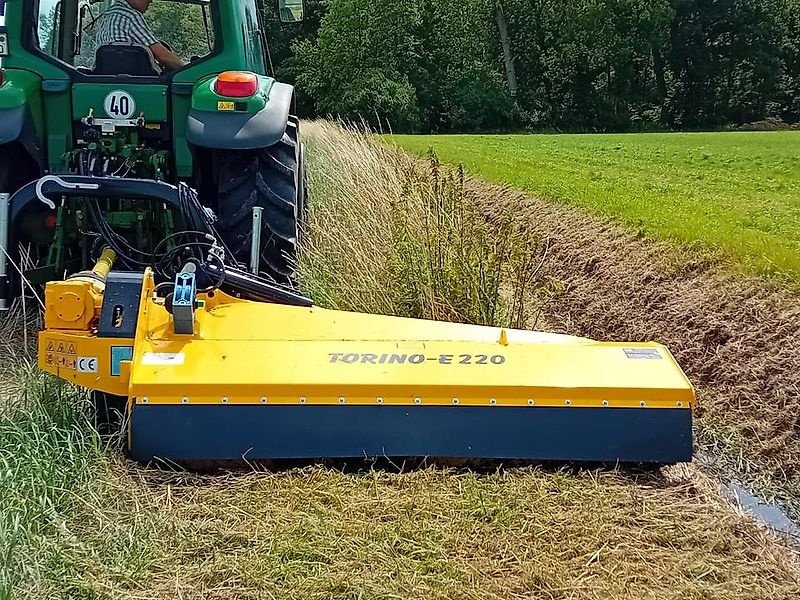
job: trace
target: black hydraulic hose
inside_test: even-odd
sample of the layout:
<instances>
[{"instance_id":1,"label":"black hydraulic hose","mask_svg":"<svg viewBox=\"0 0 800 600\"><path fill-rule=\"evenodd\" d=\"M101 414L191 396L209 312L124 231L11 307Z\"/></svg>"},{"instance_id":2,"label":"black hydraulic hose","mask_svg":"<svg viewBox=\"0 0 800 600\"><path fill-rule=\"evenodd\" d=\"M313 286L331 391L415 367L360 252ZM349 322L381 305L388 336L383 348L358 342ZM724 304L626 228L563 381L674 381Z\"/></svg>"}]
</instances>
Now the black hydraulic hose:
<instances>
[{"instance_id":1,"label":"black hydraulic hose","mask_svg":"<svg viewBox=\"0 0 800 600\"><path fill-rule=\"evenodd\" d=\"M235 292L254 300L303 307L310 307L314 305L312 300L298 293L267 281L246 271L226 266L224 270L224 284ZM220 267L214 265L207 265L207 271L218 272Z\"/></svg>"}]
</instances>

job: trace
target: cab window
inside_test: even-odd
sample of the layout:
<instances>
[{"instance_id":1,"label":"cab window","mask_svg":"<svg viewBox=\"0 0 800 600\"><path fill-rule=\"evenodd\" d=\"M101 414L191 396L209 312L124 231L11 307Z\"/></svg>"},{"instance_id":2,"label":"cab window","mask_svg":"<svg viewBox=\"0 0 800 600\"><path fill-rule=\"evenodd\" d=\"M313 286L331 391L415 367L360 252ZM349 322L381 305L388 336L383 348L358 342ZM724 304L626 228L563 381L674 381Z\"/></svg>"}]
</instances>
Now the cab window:
<instances>
[{"instance_id":1,"label":"cab window","mask_svg":"<svg viewBox=\"0 0 800 600\"><path fill-rule=\"evenodd\" d=\"M59 41L60 17L60 3L52 0L41 0L39 5L37 39L40 49L49 55L55 57L59 57L59 51L58 47Z\"/></svg>"},{"instance_id":2,"label":"cab window","mask_svg":"<svg viewBox=\"0 0 800 600\"><path fill-rule=\"evenodd\" d=\"M94 64L105 14L117 0L38 0L38 22L35 39L39 50L86 73L90 73ZM213 18L209 2L200 0L193 2L166 0L155 0L144 13L144 18L155 37L187 63L212 54L214 47L214 35Z\"/></svg>"},{"instance_id":3,"label":"cab window","mask_svg":"<svg viewBox=\"0 0 800 600\"><path fill-rule=\"evenodd\" d=\"M202 57L212 53L214 46L214 37L208 5L186 4L164 1L153 3L146 16L156 36L186 62L196 57Z\"/></svg>"}]
</instances>

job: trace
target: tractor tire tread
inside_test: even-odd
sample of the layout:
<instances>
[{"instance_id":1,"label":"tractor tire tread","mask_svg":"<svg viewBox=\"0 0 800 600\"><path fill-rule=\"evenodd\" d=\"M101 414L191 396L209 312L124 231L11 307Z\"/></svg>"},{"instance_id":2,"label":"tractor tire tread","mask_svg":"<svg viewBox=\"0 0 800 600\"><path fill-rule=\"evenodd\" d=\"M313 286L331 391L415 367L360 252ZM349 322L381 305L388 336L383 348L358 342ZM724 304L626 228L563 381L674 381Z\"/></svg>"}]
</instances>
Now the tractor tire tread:
<instances>
[{"instance_id":1,"label":"tractor tire tread","mask_svg":"<svg viewBox=\"0 0 800 600\"><path fill-rule=\"evenodd\" d=\"M296 286L296 265L298 234L298 198L300 183L304 179L299 171L301 167L301 155L298 149L296 125L290 122L281 140L271 147L253 151L231 152L221 160L218 205L219 230L226 244L239 263L248 264L252 234L252 209L257 206L263 207L261 263L262 274L282 284Z\"/></svg>"}]
</instances>

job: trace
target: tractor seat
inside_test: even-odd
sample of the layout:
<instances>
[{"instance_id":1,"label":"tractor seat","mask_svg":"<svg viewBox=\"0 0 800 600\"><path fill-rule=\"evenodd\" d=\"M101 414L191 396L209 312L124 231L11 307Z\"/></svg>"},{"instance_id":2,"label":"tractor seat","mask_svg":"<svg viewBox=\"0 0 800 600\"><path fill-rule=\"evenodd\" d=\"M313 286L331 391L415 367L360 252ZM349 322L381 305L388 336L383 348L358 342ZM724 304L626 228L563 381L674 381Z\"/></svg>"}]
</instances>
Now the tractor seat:
<instances>
[{"instance_id":1,"label":"tractor seat","mask_svg":"<svg viewBox=\"0 0 800 600\"><path fill-rule=\"evenodd\" d=\"M96 52L94 69L91 74L97 76L112 76L123 75L149 77L156 77L160 76L160 70L156 64L151 51L143 46L116 44L100 46Z\"/></svg>"}]
</instances>

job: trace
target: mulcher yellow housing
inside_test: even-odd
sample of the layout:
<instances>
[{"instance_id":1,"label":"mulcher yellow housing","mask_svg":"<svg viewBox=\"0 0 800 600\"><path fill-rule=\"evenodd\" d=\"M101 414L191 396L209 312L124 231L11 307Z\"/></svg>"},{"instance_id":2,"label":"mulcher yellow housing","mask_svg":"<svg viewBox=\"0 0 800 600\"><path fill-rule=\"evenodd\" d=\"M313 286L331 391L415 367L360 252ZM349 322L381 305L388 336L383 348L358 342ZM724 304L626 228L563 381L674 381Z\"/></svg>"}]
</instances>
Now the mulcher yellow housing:
<instances>
[{"instance_id":1,"label":"mulcher yellow housing","mask_svg":"<svg viewBox=\"0 0 800 600\"><path fill-rule=\"evenodd\" d=\"M40 364L43 369L86 388L128 398L128 448L135 459L192 460L400 456L669 463L691 460L693 388L667 349L659 344L607 343L560 335L360 314L237 299L220 291L196 296L188 322L156 295L153 274L108 273L109 256L106 252L94 272L47 285L45 329L40 335Z\"/></svg>"}]
</instances>

